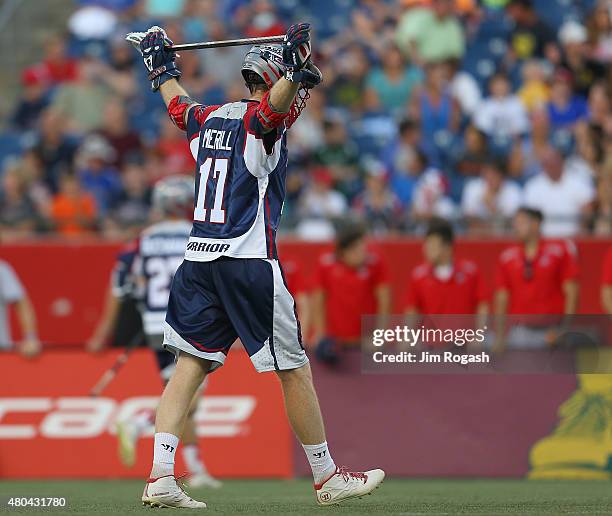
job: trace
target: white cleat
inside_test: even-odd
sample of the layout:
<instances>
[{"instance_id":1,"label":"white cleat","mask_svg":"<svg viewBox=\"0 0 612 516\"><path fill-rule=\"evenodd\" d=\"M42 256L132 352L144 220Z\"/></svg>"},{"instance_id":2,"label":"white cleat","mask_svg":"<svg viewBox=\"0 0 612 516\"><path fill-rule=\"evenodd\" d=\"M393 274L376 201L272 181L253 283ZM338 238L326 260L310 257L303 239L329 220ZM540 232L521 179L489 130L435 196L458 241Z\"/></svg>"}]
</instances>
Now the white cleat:
<instances>
[{"instance_id":1,"label":"white cleat","mask_svg":"<svg viewBox=\"0 0 612 516\"><path fill-rule=\"evenodd\" d=\"M138 431L135 425L129 420L117 422L116 427L118 442L118 453L121 461L126 467L131 467L135 464L136 458L136 446L138 439Z\"/></svg>"},{"instance_id":2,"label":"white cleat","mask_svg":"<svg viewBox=\"0 0 612 516\"><path fill-rule=\"evenodd\" d=\"M336 468L336 472L324 482L315 486L316 497L318 505L333 505L349 499L356 498L371 494L383 481L385 477L384 471L380 469L376 469L363 472L351 472L346 467Z\"/></svg>"},{"instance_id":3,"label":"white cleat","mask_svg":"<svg viewBox=\"0 0 612 516\"><path fill-rule=\"evenodd\" d=\"M200 473L189 476L186 483L190 488L196 488L205 487L214 489L218 489L222 487L222 482L213 477L207 473Z\"/></svg>"},{"instance_id":4,"label":"white cleat","mask_svg":"<svg viewBox=\"0 0 612 516\"><path fill-rule=\"evenodd\" d=\"M154 479L148 479L143 492L142 499L143 506L170 508L185 508L202 509L207 507L206 503L195 500L188 496L176 479L172 474Z\"/></svg>"}]
</instances>

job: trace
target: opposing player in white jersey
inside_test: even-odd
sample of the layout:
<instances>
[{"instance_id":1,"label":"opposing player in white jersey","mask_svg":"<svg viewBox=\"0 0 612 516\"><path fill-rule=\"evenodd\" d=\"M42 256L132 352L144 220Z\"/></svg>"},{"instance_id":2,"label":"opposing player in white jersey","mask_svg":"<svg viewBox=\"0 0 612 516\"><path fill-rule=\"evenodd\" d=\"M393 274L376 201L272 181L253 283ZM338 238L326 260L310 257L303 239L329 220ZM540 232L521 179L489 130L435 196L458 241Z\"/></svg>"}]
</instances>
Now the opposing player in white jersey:
<instances>
[{"instance_id":1,"label":"opposing player in white jersey","mask_svg":"<svg viewBox=\"0 0 612 516\"><path fill-rule=\"evenodd\" d=\"M141 315L144 336L150 348L155 354L162 382L167 384L174 371L174 355L163 349L163 328L171 283L176 270L183 260L184 252L191 230L191 223L185 219L192 209L194 181L188 176L172 176L156 183L153 193L153 208L162 217L161 221L150 226L142 232L138 239L120 253L113 271L109 296L104 314L88 347L94 352L106 341L116 324L122 299L129 296L136 301ZM182 454L188 471L188 484L192 487L220 487L221 483L209 474L200 456L194 416L202 392L198 389L190 406L182 436L183 440ZM151 430L154 422L154 411L142 411L134 416L117 422L117 434L119 445L119 455L123 463L129 467L135 463L137 440L145 433Z\"/></svg>"},{"instance_id":2,"label":"opposing player in white jersey","mask_svg":"<svg viewBox=\"0 0 612 516\"><path fill-rule=\"evenodd\" d=\"M275 371L282 386L288 418L297 437L302 444L313 472L317 503L326 505L369 494L384 480L384 472L379 469L362 472L353 472L335 465L327 445L324 427L307 357L303 349L294 300L286 287L277 256L275 238L284 199L287 161L286 131L303 106L300 87L315 87L322 79L319 70L311 63L310 30L308 23L289 27L283 45L255 46L246 55L241 74L250 92L250 98L220 106L206 106L192 100L178 82L180 74L175 62L176 56L164 31L153 26L140 41L140 47L153 89L160 91L172 119L178 127L186 132L196 164L196 181L193 225L184 261L177 271L172 285L165 327L164 346L177 355L176 369L163 394L157 411L153 466L142 496L144 505L201 508L207 504L191 499L176 483L174 468L174 457L189 406L196 390L207 374L221 367L233 342L239 337L257 371Z\"/></svg>"}]
</instances>

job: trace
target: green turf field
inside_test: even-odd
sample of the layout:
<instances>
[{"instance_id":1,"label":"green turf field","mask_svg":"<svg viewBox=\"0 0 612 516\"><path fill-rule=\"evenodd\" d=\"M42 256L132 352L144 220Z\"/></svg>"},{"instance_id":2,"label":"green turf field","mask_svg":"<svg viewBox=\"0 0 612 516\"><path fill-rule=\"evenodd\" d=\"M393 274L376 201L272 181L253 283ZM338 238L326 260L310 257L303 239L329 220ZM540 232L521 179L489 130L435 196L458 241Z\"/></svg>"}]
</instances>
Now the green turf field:
<instances>
[{"instance_id":1,"label":"green turf field","mask_svg":"<svg viewBox=\"0 0 612 516\"><path fill-rule=\"evenodd\" d=\"M605 481L440 480L414 480L388 479L373 495L335 507L317 507L308 480L290 481L228 481L220 491L192 490L194 497L205 500L210 508L204 512L210 515L233 514L251 515L256 514L299 515L305 514L356 515L386 514L409 515L500 514L542 515L612 514L612 485ZM0 486L1 512L7 511L7 496L65 496L68 506L64 509L10 509L11 514L53 513L58 514L143 514L161 510L142 507L139 500L143 482L129 481L30 481L1 481Z\"/></svg>"}]
</instances>

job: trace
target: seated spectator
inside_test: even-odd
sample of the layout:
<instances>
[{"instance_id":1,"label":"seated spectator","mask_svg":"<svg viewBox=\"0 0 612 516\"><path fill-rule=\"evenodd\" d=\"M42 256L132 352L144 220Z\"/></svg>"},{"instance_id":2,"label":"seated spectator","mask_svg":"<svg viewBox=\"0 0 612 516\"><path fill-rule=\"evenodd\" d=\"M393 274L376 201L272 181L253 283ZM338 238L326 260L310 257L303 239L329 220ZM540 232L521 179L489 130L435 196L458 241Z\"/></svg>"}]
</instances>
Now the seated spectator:
<instances>
[{"instance_id":1,"label":"seated spectator","mask_svg":"<svg viewBox=\"0 0 612 516\"><path fill-rule=\"evenodd\" d=\"M460 110L450 91L447 70L442 62L427 64L425 68L426 78L422 88L417 89L413 97L411 108L414 117L419 120L424 141L429 141L441 151L447 149L459 128L460 118Z\"/></svg>"},{"instance_id":2,"label":"seated spectator","mask_svg":"<svg viewBox=\"0 0 612 516\"><path fill-rule=\"evenodd\" d=\"M592 56L597 62L606 64L612 62L612 19L610 10L610 6L607 0L598 0L587 20L588 43L590 48L590 52Z\"/></svg>"},{"instance_id":3,"label":"seated spectator","mask_svg":"<svg viewBox=\"0 0 612 516\"><path fill-rule=\"evenodd\" d=\"M86 133L102 127L104 108L112 97L111 80L107 73L107 67L98 59L88 55L80 61L78 81L64 84L58 88L52 103L52 108L58 112L68 120L71 130L78 133Z\"/></svg>"},{"instance_id":4,"label":"seated spectator","mask_svg":"<svg viewBox=\"0 0 612 516\"><path fill-rule=\"evenodd\" d=\"M612 114L612 105L610 99L610 93L607 84L602 81L597 81L590 89L588 97L588 112L589 124L599 131L603 131L607 118Z\"/></svg>"},{"instance_id":5,"label":"seated spectator","mask_svg":"<svg viewBox=\"0 0 612 516\"><path fill-rule=\"evenodd\" d=\"M99 133L104 139L113 149L113 158L109 164L121 170L126 158L131 154L137 154L141 152L143 148L142 142L139 134L130 129L127 113L124 105L118 99L114 99L105 106L103 117L103 123Z\"/></svg>"},{"instance_id":6,"label":"seated spectator","mask_svg":"<svg viewBox=\"0 0 612 516\"><path fill-rule=\"evenodd\" d=\"M222 47L194 53L200 58L200 65L203 73L206 77L213 78L224 88L226 89L237 83L236 70L240 70L244 58L245 52L244 48L239 46L232 47ZM209 22L209 37L212 41L230 39L231 36L228 31L228 27L223 23L212 18Z\"/></svg>"},{"instance_id":7,"label":"seated spectator","mask_svg":"<svg viewBox=\"0 0 612 516\"><path fill-rule=\"evenodd\" d=\"M374 69L367 76L367 87L375 98L379 106L386 111L392 113L398 113L403 111L416 85L422 81L422 72L417 68L407 64L398 48L391 43L384 50L382 54L382 66Z\"/></svg>"},{"instance_id":8,"label":"seated spectator","mask_svg":"<svg viewBox=\"0 0 612 516\"><path fill-rule=\"evenodd\" d=\"M400 127L400 134L405 133L401 137L400 143L393 154L388 155L388 159L386 162L386 167L390 174L389 184L392 190L404 207L410 206L412 202L414 190L420 176L427 168L428 159L424 152L420 149L418 144L420 139L418 128L408 121L404 121Z\"/></svg>"},{"instance_id":9,"label":"seated spectator","mask_svg":"<svg viewBox=\"0 0 612 516\"><path fill-rule=\"evenodd\" d=\"M483 167L480 177L471 180L465 185L461 201L461 212L468 219L471 231L481 231L485 229L494 230L498 228L505 229L508 219L512 217L522 202L522 193L520 187L513 181L506 179L506 169L503 161L491 161Z\"/></svg>"},{"instance_id":10,"label":"seated spectator","mask_svg":"<svg viewBox=\"0 0 612 516\"><path fill-rule=\"evenodd\" d=\"M96 206L94 197L90 194L82 190L79 180L75 175L69 172L65 172L60 176L59 185L59 191L53 198L51 209L51 216L56 230L60 235L72 237L80 236L91 232L95 227L97 216Z\"/></svg>"},{"instance_id":11,"label":"seated spectator","mask_svg":"<svg viewBox=\"0 0 612 516\"><path fill-rule=\"evenodd\" d=\"M469 124L465 130L463 136L463 145L455 159L455 170L463 176L468 177L480 176L479 175L484 165L492 159L488 148L487 135L473 124Z\"/></svg>"},{"instance_id":12,"label":"seated spectator","mask_svg":"<svg viewBox=\"0 0 612 516\"><path fill-rule=\"evenodd\" d=\"M589 229L594 235L612 238L612 169L608 166L601 174L596 183L596 193L595 200L589 215Z\"/></svg>"},{"instance_id":13,"label":"seated spectator","mask_svg":"<svg viewBox=\"0 0 612 516\"><path fill-rule=\"evenodd\" d=\"M449 184L447 179L441 171L432 167L428 167L420 176L414 189L412 209L411 214L417 222L427 221L435 216L452 219L456 214L456 208L448 195L449 191Z\"/></svg>"},{"instance_id":14,"label":"seated spectator","mask_svg":"<svg viewBox=\"0 0 612 516\"><path fill-rule=\"evenodd\" d=\"M336 189L344 194L349 201L362 189L363 185L358 162L359 150L353 142L349 139L344 122L339 118L329 117L324 122L323 143L316 152L314 158L316 162L329 171Z\"/></svg>"},{"instance_id":15,"label":"seated spectator","mask_svg":"<svg viewBox=\"0 0 612 516\"><path fill-rule=\"evenodd\" d=\"M569 71L573 78L573 87L575 94L586 97L590 88L595 81L604 77L606 72L605 68L599 63L591 59L589 54L590 50L587 43L587 31L584 26L573 20L569 20L563 24L559 31L559 38L562 49L562 57L561 66Z\"/></svg>"},{"instance_id":16,"label":"seated spectator","mask_svg":"<svg viewBox=\"0 0 612 516\"><path fill-rule=\"evenodd\" d=\"M288 146L291 150L289 158L292 161L297 157L311 154L324 144L324 124L325 98L323 93L318 89L314 89L310 91L311 98L308 101L308 109L305 109L288 132Z\"/></svg>"},{"instance_id":17,"label":"seated spectator","mask_svg":"<svg viewBox=\"0 0 612 516\"><path fill-rule=\"evenodd\" d=\"M478 268L474 262L456 258L453 247L454 243L454 234L451 224L444 219L434 218L429 222L422 248L425 261L412 271L406 290L405 288L404 310L408 315L421 314L485 314L488 310L487 295Z\"/></svg>"},{"instance_id":18,"label":"seated spectator","mask_svg":"<svg viewBox=\"0 0 612 516\"><path fill-rule=\"evenodd\" d=\"M358 114L375 106L375 99L370 95L366 95L366 78L369 71L369 59L361 45L354 44L343 50L342 59L334 63L334 68L330 67L330 73L325 71L326 77L329 77L328 84L328 99L333 104L348 109Z\"/></svg>"},{"instance_id":19,"label":"seated spectator","mask_svg":"<svg viewBox=\"0 0 612 516\"><path fill-rule=\"evenodd\" d=\"M21 81L22 86L17 106L11 117L11 124L16 128L22 131L35 130L42 112L49 104L48 84L46 76L40 74L36 68L25 69L22 74Z\"/></svg>"},{"instance_id":20,"label":"seated spectator","mask_svg":"<svg viewBox=\"0 0 612 516\"><path fill-rule=\"evenodd\" d=\"M333 238L335 232L332 220L345 214L348 208L345 197L333 188L333 179L328 169L320 167L310 171L310 183L305 189L299 199L298 213L300 222L296 228L297 234L302 238L309 240L327 240Z\"/></svg>"},{"instance_id":21,"label":"seated spectator","mask_svg":"<svg viewBox=\"0 0 612 516\"><path fill-rule=\"evenodd\" d=\"M126 45L124 37L117 35L109 41L110 53L108 62L103 65L104 74L107 84L112 88L114 92L124 100L131 99L134 94L138 91L138 84L135 72L135 65L137 53L134 52L130 45Z\"/></svg>"},{"instance_id":22,"label":"seated spectator","mask_svg":"<svg viewBox=\"0 0 612 516\"><path fill-rule=\"evenodd\" d=\"M71 166L78 145L75 140L68 135L66 119L60 114L52 109L47 109L42 113L38 127L38 130L32 150L33 155L39 160L42 169L45 175L44 180L52 192L57 191L58 185L58 178L61 170Z\"/></svg>"},{"instance_id":23,"label":"seated spectator","mask_svg":"<svg viewBox=\"0 0 612 516\"><path fill-rule=\"evenodd\" d=\"M519 141L515 142L509 157L508 167L509 175L519 180L527 179L537 174L541 171L541 160L544 153L549 147L551 143L550 124L547 111L542 110L532 112L530 116L531 129L531 133L529 137Z\"/></svg>"},{"instance_id":24,"label":"seated spectator","mask_svg":"<svg viewBox=\"0 0 612 516\"><path fill-rule=\"evenodd\" d=\"M453 12L453 0L431 0L430 7L422 7L409 8L400 19L397 26L396 41L404 53L412 58L413 62L421 64L427 62L451 59L461 59L465 51L465 40L463 27Z\"/></svg>"},{"instance_id":25,"label":"seated spectator","mask_svg":"<svg viewBox=\"0 0 612 516\"><path fill-rule=\"evenodd\" d=\"M67 51L65 38L57 34L46 39L44 47L45 56L42 62L35 65L37 75L44 77L52 85L56 85L67 82L72 82L77 80L79 74L77 61L69 56Z\"/></svg>"},{"instance_id":26,"label":"seated spectator","mask_svg":"<svg viewBox=\"0 0 612 516\"><path fill-rule=\"evenodd\" d=\"M542 172L526 182L524 202L525 206L540 211L544 216L542 227L543 235L550 238L563 238L577 235L581 227L581 221L587 212L589 205L594 199L594 190L592 184L567 172L564 160L559 151L550 146L542 156Z\"/></svg>"},{"instance_id":27,"label":"seated spectator","mask_svg":"<svg viewBox=\"0 0 612 516\"><path fill-rule=\"evenodd\" d=\"M577 122L587 117L588 112L585 98L579 95L574 94L572 87L573 85L573 75L566 69L560 69L555 72L552 82L550 100L547 107L549 119L553 128L570 128Z\"/></svg>"},{"instance_id":28,"label":"seated spectator","mask_svg":"<svg viewBox=\"0 0 612 516\"><path fill-rule=\"evenodd\" d=\"M381 162L371 161L365 164L366 172L365 191L354 200L353 208L365 221L371 234L380 236L399 229L401 224L401 203L396 195L389 187L385 169Z\"/></svg>"},{"instance_id":29,"label":"seated spectator","mask_svg":"<svg viewBox=\"0 0 612 516\"><path fill-rule=\"evenodd\" d=\"M248 23L244 31L247 37L264 37L285 33L285 27L279 18L274 5L270 0L255 0L249 4L251 8L248 13Z\"/></svg>"},{"instance_id":30,"label":"seated spectator","mask_svg":"<svg viewBox=\"0 0 612 516\"><path fill-rule=\"evenodd\" d=\"M181 19L182 23L181 31L185 41L204 41L211 40L208 35L210 30L210 26L211 20L215 19L217 12L217 7L214 1L210 0L186 0Z\"/></svg>"},{"instance_id":31,"label":"seated spectator","mask_svg":"<svg viewBox=\"0 0 612 516\"><path fill-rule=\"evenodd\" d=\"M497 73L489 80L489 90L490 94L480 105L474 117L473 123L499 146L506 146L514 139L528 131L529 123L525 109L518 96L512 93L510 81L505 74Z\"/></svg>"},{"instance_id":32,"label":"seated spectator","mask_svg":"<svg viewBox=\"0 0 612 516\"><path fill-rule=\"evenodd\" d=\"M574 136L575 142L574 151L566 160L566 167L569 174L582 179L586 182L593 182L598 174L603 156L603 151L599 140L595 132L592 127L582 122L575 125Z\"/></svg>"},{"instance_id":33,"label":"seated spectator","mask_svg":"<svg viewBox=\"0 0 612 516\"><path fill-rule=\"evenodd\" d=\"M28 192L27 187L26 179L23 174L17 163L12 166L7 167L1 177L0 200L0 230L3 239L8 239L32 236L39 223L39 220L36 208Z\"/></svg>"},{"instance_id":34,"label":"seated spectator","mask_svg":"<svg viewBox=\"0 0 612 516\"><path fill-rule=\"evenodd\" d=\"M554 31L547 23L543 21L534 8L534 4L533 0L509 0L506 6L506 12L510 18L514 23L510 37L510 50L511 58L520 61L535 58L541 59L548 56L555 45L556 36Z\"/></svg>"},{"instance_id":35,"label":"seated spectator","mask_svg":"<svg viewBox=\"0 0 612 516\"><path fill-rule=\"evenodd\" d=\"M101 136L91 135L84 141L77 156L78 170L77 174L83 188L95 198L99 213L104 214L120 195L122 187L117 170L111 164L114 158L114 150Z\"/></svg>"},{"instance_id":36,"label":"seated spectator","mask_svg":"<svg viewBox=\"0 0 612 516\"><path fill-rule=\"evenodd\" d=\"M462 114L466 117L470 118L474 115L482 100L482 93L478 83L471 74L465 71L460 68L461 62L457 59L450 59L447 64L451 94L460 107Z\"/></svg>"},{"instance_id":37,"label":"seated spectator","mask_svg":"<svg viewBox=\"0 0 612 516\"><path fill-rule=\"evenodd\" d=\"M135 237L148 224L150 213L152 192L146 172L138 156L133 156L128 159L121 175L122 189L110 206L109 215L105 221L104 228L106 236L116 237L124 241Z\"/></svg>"},{"instance_id":38,"label":"seated spectator","mask_svg":"<svg viewBox=\"0 0 612 516\"><path fill-rule=\"evenodd\" d=\"M342 350L359 349L361 335L361 320L363 314L376 314L382 319L390 312L391 295L386 267L380 256L368 251L365 238L366 232L364 225L353 222L342 224L338 231L335 253L325 254L320 258L314 287L312 305L313 339L317 344L316 357L331 364L336 363Z\"/></svg>"},{"instance_id":39,"label":"seated spectator","mask_svg":"<svg viewBox=\"0 0 612 516\"><path fill-rule=\"evenodd\" d=\"M540 61L533 59L525 62L522 67L522 85L517 94L528 113L541 109L547 105L550 95L550 89L546 80L546 71Z\"/></svg>"}]
</instances>

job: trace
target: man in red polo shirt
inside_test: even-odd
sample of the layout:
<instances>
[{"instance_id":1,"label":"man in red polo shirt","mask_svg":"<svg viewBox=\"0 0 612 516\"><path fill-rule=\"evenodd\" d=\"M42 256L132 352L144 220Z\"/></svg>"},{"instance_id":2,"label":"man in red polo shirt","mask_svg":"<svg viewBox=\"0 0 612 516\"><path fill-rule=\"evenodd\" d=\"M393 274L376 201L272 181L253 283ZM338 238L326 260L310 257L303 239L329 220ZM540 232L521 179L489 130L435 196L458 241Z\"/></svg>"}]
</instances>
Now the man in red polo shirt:
<instances>
[{"instance_id":1,"label":"man in red polo shirt","mask_svg":"<svg viewBox=\"0 0 612 516\"><path fill-rule=\"evenodd\" d=\"M474 262L455 258L453 248L454 236L451 224L444 219L434 218L430 222L423 245L424 262L412 271L405 297L405 312L410 315L419 314L486 314L488 309L487 296L477 267Z\"/></svg>"},{"instance_id":2,"label":"man in red polo shirt","mask_svg":"<svg viewBox=\"0 0 612 516\"><path fill-rule=\"evenodd\" d=\"M387 315L390 310L391 298L386 269L380 257L368 252L365 239L366 231L362 225L353 223L340 230L337 237L335 253L321 256L317 273L316 284L313 294L313 336L317 346L317 358L332 364L338 360L337 350L349 347L359 347L361 335L361 316L369 314L383 316Z\"/></svg>"},{"instance_id":3,"label":"man in red polo shirt","mask_svg":"<svg viewBox=\"0 0 612 516\"><path fill-rule=\"evenodd\" d=\"M572 314L576 312L578 300L578 264L574 245L568 241L546 241L541 238L542 213L538 210L529 208L520 208L514 218L514 231L520 243L507 249L500 255L496 279L495 310L498 324L497 333L498 345L503 344L506 314L532 316L537 315ZM538 348L546 346L551 340L551 328L555 323L555 318L540 318L528 317L522 320L515 320L506 340L507 344L515 348Z\"/></svg>"},{"instance_id":4,"label":"man in red polo shirt","mask_svg":"<svg viewBox=\"0 0 612 516\"><path fill-rule=\"evenodd\" d=\"M305 280L298 262L291 260L283 260L282 272L289 291L294 298L300 318L300 327L303 340L309 339L310 333L311 309L309 297L309 288Z\"/></svg>"},{"instance_id":5,"label":"man in red polo shirt","mask_svg":"<svg viewBox=\"0 0 612 516\"><path fill-rule=\"evenodd\" d=\"M610 248L605 256L603 269L601 291L601 299L604 312L608 314L612 314L612 248Z\"/></svg>"}]
</instances>

